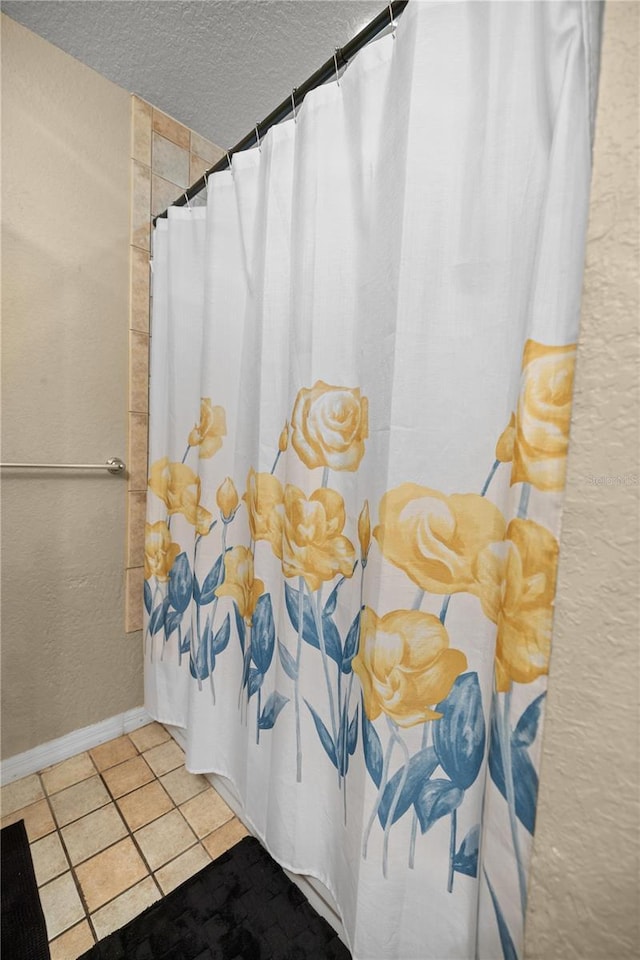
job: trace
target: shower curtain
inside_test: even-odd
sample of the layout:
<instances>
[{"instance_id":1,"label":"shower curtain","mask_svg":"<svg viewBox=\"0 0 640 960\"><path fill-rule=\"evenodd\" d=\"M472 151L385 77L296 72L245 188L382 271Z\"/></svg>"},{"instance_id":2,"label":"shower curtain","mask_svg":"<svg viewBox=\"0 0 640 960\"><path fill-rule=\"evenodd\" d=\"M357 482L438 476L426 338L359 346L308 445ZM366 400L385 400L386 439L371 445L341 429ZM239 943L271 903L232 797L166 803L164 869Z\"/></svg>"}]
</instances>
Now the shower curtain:
<instances>
[{"instance_id":1,"label":"shower curtain","mask_svg":"<svg viewBox=\"0 0 640 960\"><path fill-rule=\"evenodd\" d=\"M295 117L271 129L257 148L233 156L232 170L210 176L206 207L171 209L154 234L149 471L144 584L146 707L156 719L186 729L188 769L220 773L234 785L253 831L282 865L321 880L335 898L355 960L408 960L521 957L529 861L532 846L579 314L597 70L600 6L590 2L428 3L412 0L393 31L365 48L338 79L310 93Z\"/></svg>"}]
</instances>

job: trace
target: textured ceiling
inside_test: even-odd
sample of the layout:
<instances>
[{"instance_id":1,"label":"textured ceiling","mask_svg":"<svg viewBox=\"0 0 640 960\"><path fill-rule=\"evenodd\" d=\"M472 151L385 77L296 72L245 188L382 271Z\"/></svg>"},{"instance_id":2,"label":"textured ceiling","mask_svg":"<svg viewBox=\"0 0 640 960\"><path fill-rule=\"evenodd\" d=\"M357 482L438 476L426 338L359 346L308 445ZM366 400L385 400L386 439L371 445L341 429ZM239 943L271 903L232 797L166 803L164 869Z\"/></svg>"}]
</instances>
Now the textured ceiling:
<instances>
[{"instance_id":1,"label":"textured ceiling","mask_svg":"<svg viewBox=\"0 0 640 960\"><path fill-rule=\"evenodd\" d=\"M221 146L231 147L330 56L336 46L342 46L385 7L383 0L207 0L201 2L162 0L7 0L1 4L3 12L127 90L134 92Z\"/></svg>"}]
</instances>

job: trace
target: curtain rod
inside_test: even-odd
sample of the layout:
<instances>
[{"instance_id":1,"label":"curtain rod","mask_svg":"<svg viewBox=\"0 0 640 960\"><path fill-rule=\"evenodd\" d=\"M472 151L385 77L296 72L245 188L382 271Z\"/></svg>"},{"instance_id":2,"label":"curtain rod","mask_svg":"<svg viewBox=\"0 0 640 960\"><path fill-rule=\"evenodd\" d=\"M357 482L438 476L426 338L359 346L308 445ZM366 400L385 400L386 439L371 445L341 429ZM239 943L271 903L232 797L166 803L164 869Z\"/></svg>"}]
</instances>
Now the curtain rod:
<instances>
[{"instance_id":1,"label":"curtain rod","mask_svg":"<svg viewBox=\"0 0 640 960\"><path fill-rule=\"evenodd\" d=\"M209 176L230 166L231 157L238 152L252 147L265 135L269 128L282 121L300 105L307 93L335 77L338 69L345 66L353 56L399 16L410 0L394 0L372 21L342 48L336 48L335 54L308 78L301 86L294 88L291 95L284 100L263 120L255 125L252 131L246 135L198 180L187 189L171 206L184 206L205 187ZM152 218L154 226L159 219L167 217L168 209Z\"/></svg>"}]
</instances>

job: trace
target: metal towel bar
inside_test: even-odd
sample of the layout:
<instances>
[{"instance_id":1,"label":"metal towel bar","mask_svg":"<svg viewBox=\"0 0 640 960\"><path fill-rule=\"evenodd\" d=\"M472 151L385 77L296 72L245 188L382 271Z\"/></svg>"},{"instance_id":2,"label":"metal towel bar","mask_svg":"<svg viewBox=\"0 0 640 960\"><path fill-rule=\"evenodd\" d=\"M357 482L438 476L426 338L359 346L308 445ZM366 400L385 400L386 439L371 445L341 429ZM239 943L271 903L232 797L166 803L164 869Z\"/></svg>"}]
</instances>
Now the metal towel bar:
<instances>
[{"instance_id":1,"label":"metal towel bar","mask_svg":"<svg viewBox=\"0 0 640 960\"><path fill-rule=\"evenodd\" d=\"M106 470L113 475L117 475L124 474L126 470L126 465L120 458L114 457L101 464L67 464L45 463L0 463L0 468L39 469L55 470L59 469L66 470Z\"/></svg>"}]
</instances>

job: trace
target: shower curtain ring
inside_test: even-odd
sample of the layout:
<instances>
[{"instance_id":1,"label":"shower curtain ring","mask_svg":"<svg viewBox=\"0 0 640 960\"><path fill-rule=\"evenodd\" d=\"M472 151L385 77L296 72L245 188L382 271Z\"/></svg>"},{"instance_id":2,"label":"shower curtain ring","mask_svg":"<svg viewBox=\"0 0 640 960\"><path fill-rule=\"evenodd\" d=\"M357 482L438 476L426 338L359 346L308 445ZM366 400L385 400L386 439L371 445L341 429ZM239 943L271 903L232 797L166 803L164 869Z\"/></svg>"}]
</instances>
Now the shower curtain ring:
<instances>
[{"instance_id":1,"label":"shower curtain ring","mask_svg":"<svg viewBox=\"0 0 640 960\"><path fill-rule=\"evenodd\" d=\"M394 18L392 3L389 3L388 6L390 22L390 26L392 27L392 37L395 41L396 35L396 30L397 24Z\"/></svg>"},{"instance_id":2,"label":"shower curtain ring","mask_svg":"<svg viewBox=\"0 0 640 960\"><path fill-rule=\"evenodd\" d=\"M258 121L255 125L255 130L258 149L261 151L261 145L259 131L259 123Z\"/></svg>"},{"instance_id":3,"label":"shower curtain ring","mask_svg":"<svg viewBox=\"0 0 640 960\"><path fill-rule=\"evenodd\" d=\"M334 51L334 61L336 77L336 82L339 87L340 85L339 78L339 74L338 61L337 56L340 51L340 47L336 47Z\"/></svg>"},{"instance_id":4,"label":"shower curtain ring","mask_svg":"<svg viewBox=\"0 0 640 960\"><path fill-rule=\"evenodd\" d=\"M184 194L186 205L189 210L191 210L190 200L189 199L188 192L186 191L185 190Z\"/></svg>"},{"instance_id":5,"label":"shower curtain ring","mask_svg":"<svg viewBox=\"0 0 640 960\"><path fill-rule=\"evenodd\" d=\"M293 87L291 95L292 111L293 115L294 123L297 123L296 113L295 94L297 88Z\"/></svg>"},{"instance_id":6,"label":"shower curtain ring","mask_svg":"<svg viewBox=\"0 0 640 960\"><path fill-rule=\"evenodd\" d=\"M226 152L226 157L228 165L228 169L231 170L232 168L232 159L230 154L228 150L224 152Z\"/></svg>"}]
</instances>

